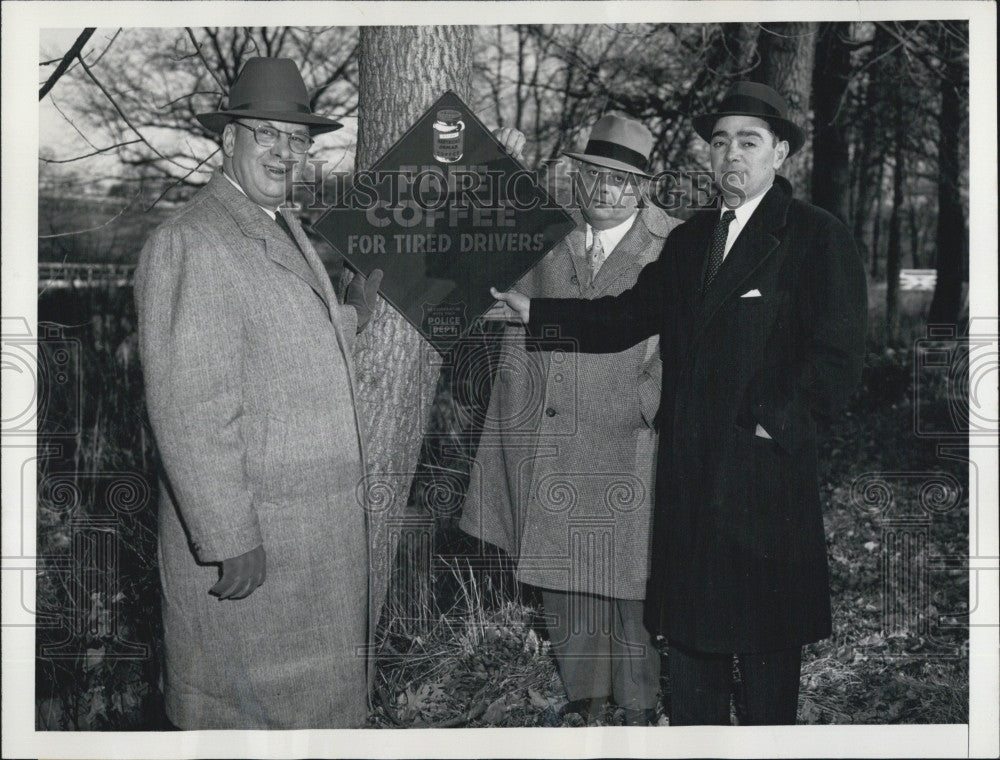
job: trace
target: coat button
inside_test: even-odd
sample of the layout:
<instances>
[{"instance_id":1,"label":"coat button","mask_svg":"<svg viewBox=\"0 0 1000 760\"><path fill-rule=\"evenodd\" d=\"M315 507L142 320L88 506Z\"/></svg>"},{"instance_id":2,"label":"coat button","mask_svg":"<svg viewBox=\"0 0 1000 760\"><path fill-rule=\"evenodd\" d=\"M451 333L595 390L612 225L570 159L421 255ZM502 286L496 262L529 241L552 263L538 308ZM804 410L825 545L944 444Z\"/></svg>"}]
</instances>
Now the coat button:
<instances>
[{"instance_id":1,"label":"coat button","mask_svg":"<svg viewBox=\"0 0 1000 760\"><path fill-rule=\"evenodd\" d=\"M579 282L578 278L576 275L572 275L570 280L572 284L577 285Z\"/></svg>"},{"instance_id":2,"label":"coat button","mask_svg":"<svg viewBox=\"0 0 1000 760\"><path fill-rule=\"evenodd\" d=\"M554 417L557 413L555 409L551 407L548 407L545 411L546 416L550 417Z\"/></svg>"}]
</instances>

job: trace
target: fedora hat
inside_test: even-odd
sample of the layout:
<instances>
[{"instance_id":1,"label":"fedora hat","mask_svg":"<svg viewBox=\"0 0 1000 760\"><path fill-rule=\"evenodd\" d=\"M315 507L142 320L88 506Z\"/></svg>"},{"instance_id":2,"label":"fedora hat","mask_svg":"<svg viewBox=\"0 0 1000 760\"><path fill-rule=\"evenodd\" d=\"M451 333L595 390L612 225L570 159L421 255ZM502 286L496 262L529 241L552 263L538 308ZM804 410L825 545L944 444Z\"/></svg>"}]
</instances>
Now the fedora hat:
<instances>
[{"instance_id":1,"label":"fedora hat","mask_svg":"<svg viewBox=\"0 0 1000 760\"><path fill-rule=\"evenodd\" d=\"M736 83L729 89L715 112L693 117L692 121L696 132L707 142L711 141L712 132L717 121L724 116L750 116L759 118L769 123L772 129L779 138L789 143L789 156L798 151L804 143L804 133L788 116L789 107L787 101L771 87L760 83L742 81Z\"/></svg>"},{"instance_id":2,"label":"fedora hat","mask_svg":"<svg viewBox=\"0 0 1000 760\"><path fill-rule=\"evenodd\" d=\"M341 123L312 113L309 95L298 67L292 59L256 57L248 59L230 88L227 109L195 115L199 122L210 131L219 133L232 118L247 118L271 120L307 125L314 135L333 131L343 127Z\"/></svg>"},{"instance_id":3,"label":"fedora hat","mask_svg":"<svg viewBox=\"0 0 1000 760\"><path fill-rule=\"evenodd\" d=\"M609 114L600 118L592 127L587 145L582 153L563 152L568 156L590 164L631 173L648 178L647 170L649 157L654 143L653 136L645 126L636 120L615 114Z\"/></svg>"}]
</instances>

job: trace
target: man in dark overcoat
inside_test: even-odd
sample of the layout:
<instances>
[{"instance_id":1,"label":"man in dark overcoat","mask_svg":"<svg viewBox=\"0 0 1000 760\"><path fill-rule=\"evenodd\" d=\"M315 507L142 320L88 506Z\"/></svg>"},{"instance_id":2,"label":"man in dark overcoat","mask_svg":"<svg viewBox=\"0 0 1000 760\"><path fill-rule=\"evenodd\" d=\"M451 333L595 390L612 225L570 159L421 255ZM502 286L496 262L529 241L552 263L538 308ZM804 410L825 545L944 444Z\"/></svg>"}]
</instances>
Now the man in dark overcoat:
<instances>
[{"instance_id":1,"label":"man in dark overcoat","mask_svg":"<svg viewBox=\"0 0 1000 760\"><path fill-rule=\"evenodd\" d=\"M795 722L802 646L830 635L831 621L827 561L817 475L817 423L837 413L860 379L866 324L866 285L863 267L849 231L829 213L792 197L790 184L775 173L785 159L801 147L805 136L787 116L786 101L764 84L738 83L729 91L716 112L694 118L695 131L707 141L721 204L696 214L671 234L659 259L644 269L633 289L598 301L530 299L516 292L499 294L537 336L555 325L587 351L616 351L659 334L664 364L649 612L669 639L670 724L728 724L733 654L737 655L746 723L783 724Z\"/></svg>"},{"instance_id":2,"label":"man in dark overcoat","mask_svg":"<svg viewBox=\"0 0 1000 760\"><path fill-rule=\"evenodd\" d=\"M540 588L556 662L569 702L565 709L592 719L602 714L609 696L624 709L626 723L645 724L651 719L658 695L659 657L642 617L648 575L656 438L651 426L659 403L660 357L655 336L615 354L575 355L560 347L535 351L519 325L509 325L504 334L498 369L460 523L464 530L505 550L514 559L518 580ZM647 127L632 119L609 113L594 124L583 153L569 153L576 176L576 228L516 285L532 296L598 298L631 288L643 267L655 259L677 221L643 198L647 164L654 140ZM499 130L499 141L517 157L525 141L519 131Z\"/></svg>"},{"instance_id":3,"label":"man in dark overcoat","mask_svg":"<svg viewBox=\"0 0 1000 760\"><path fill-rule=\"evenodd\" d=\"M162 463L158 558L162 590L165 655L165 702L168 719L180 729L358 728L367 718L366 647L369 591L366 515L356 489L364 474L362 433L356 410L352 350L357 329L368 317L380 275L354 288L347 306L337 302L329 276L293 213L280 207L303 166L314 135L338 129L340 123L311 112L309 96L296 64L289 59L251 58L230 88L228 109L198 115L203 127L221 135L222 166L193 198L152 233L141 254L135 280L139 343L149 415Z\"/></svg>"}]
</instances>

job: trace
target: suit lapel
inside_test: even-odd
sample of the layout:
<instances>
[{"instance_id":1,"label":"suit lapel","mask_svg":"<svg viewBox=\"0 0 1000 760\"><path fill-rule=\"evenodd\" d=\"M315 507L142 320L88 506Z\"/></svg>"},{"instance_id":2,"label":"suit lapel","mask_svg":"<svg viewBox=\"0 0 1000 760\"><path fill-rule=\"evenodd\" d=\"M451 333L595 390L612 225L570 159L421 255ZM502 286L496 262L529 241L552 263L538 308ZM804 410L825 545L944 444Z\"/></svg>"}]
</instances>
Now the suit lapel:
<instances>
[{"instance_id":1,"label":"suit lapel","mask_svg":"<svg viewBox=\"0 0 1000 760\"><path fill-rule=\"evenodd\" d=\"M296 217L291 214L283 214L299 250L274 221L269 218L265 212L231 184L218 170L208 184L207 190L223 204L245 237L262 241L267 258L277 265L295 274L308 284L324 303L341 351L348 365L350 379L354 377L352 350L351 343L345 335L337 313L337 302L330 279L322 263Z\"/></svg>"},{"instance_id":2,"label":"suit lapel","mask_svg":"<svg viewBox=\"0 0 1000 760\"><path fill-rule=\"evenodd\" d=\"M606 290L631 264L631 253L644 250L649 246L652 236L645 223L641 209L634 222L618 244L610 253L599 269L592 283L594 290L598 292Z\"/></svg>"},{"instance_id":3,"label":"suit lapel","mask_svg":"<svg viewBox=\"0 0 1000 760\"><path fill-rule=\"evenodd\" d=\"M299 277L323 300L329 313L332 303L324 292L323 279L329 280L328 275L318 279L302 249L302 239L311 248L296 220L294 227L298 227L301 238L294 236L299 248L291 241L280 227L261 208L235 187L219 170L209 182L209 189L229 210L240 229L246 236L263 242L266 255L271 261ZM290 215L284 215L287 221Z\"/></svg>"},{"instance_id":4,"label":"suit lapel","mask_svg":"<svg viewBox=\"0 0 1000 760\"><path fill-rule=\"evenodd\" d=\"M702 324L707 323L721 306L759 266L765 262L778 246L779 240L764 230L755 214L749 221L725 259L710 287L705 292L702 304Z\"/></svg>"},{"instance_id":5,"label":"suit lapel","mask_svg":"<svg viewBox=\"0 0 1000 760\"><path fill-rule=\"evenodd\" d=\"M350 376L354 378L354 369L351 343L344 334L343 327L338 316L337 307L339 303L336 298L331 280L322 262L304 231L298 218L290 212L285 213L279 210L287 222L294 238L298 244L316 282L320 284L321 290L320 294L326 304L328 313L334 328L337 339L350 369Z\"/></svg>"},{"instance_id":6,"label":"suit lapel","mask_svg":"<svg viewBox=\"0 0 1000 760\"><path fill-rule=\"evenodd\" d=\"M331 305L336 302L329 276L318 255L302 228L301 223L293 213L279 209L278 213L282 214L299 249L295 251L290 245L286 247L294 252L292 256L292 270L310 285L325 303L328 312L332 312ZM270 255L271 246L268 250ZM277 263L284 265L281 261Z\"/></svg>"},{"instance_id":7,"label":"suit lapel","mask_svg":"<svg viewBox=\"0 0 1000 760\"><path fill-rule=\"evenodd\" d=\"M761 266L772 256L779 246L781 240L771 232L779 232L785 225L790 194L786 189L790 190L783 178L776 177L775 184L752 215L723 262L712 284L704 294L701 309L700 328L707 324L726 300ZM705 238L705 256L711 235L710 228ZM718 214L712 214L713 226Z\"/></svg>"},{"instance_id":8,"label":"suit lapel","mask_svg":"<svg viewBox=\"0 0 1000 760\"><path fill-rule=\"evenodd\" d=\"M682 297L693 307L699 300L710 238L717 216L717 212L703 210L688 223L690 227L684 230L686 241L679 243L678 276Z\"/></svg>"}]
</instances>

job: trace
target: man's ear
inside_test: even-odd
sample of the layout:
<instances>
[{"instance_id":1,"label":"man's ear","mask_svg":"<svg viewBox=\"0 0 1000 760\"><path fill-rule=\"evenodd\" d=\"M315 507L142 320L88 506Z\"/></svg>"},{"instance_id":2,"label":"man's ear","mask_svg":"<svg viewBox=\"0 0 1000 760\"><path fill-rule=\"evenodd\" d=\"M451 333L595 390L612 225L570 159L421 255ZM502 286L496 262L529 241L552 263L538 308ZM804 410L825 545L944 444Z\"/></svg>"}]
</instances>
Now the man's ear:
<instances>
[{"instance_id":1,"label":"man's ear","mask_svg":"<svg viewBox=\"0 0 1000 760\"><path fill-rule=\"evenodd\" d=\"M236 131L235 127L231 122L225 125L222 134L222 148L225 156L232 157L234 153L235 147Z\"/></svg>"},{"instance_id":2,"label":"man's ear","mask_svg":"<svg viewBox=\"0 0 1000 760\"><path fill-rule=\"evenodd\" d=\"M788 155L790 148L788 141L784 140L779 140L775 147L776 156L774 170L779 169Z\"/></svg>"}]
</instances>

